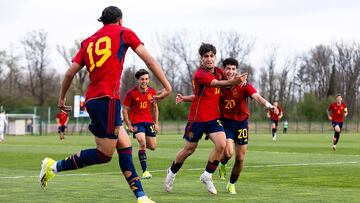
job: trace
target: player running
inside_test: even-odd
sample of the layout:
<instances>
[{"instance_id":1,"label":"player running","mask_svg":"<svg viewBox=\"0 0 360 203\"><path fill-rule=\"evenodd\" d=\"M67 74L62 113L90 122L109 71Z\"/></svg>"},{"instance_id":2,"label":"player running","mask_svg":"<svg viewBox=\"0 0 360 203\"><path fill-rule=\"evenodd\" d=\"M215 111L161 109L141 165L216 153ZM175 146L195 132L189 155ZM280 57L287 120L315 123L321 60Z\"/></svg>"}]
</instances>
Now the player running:
<instances>
[{"instance_id":1,"label":"player running","mask_svg":"<svg viewBox=\"0 0 360 203\"><path fill-rule=\"evenodd\" d=\"M283 116L283 112L281 108L278 106L278 102L276 100L273 104L276 109L278 110L278 114L275 114L275 111L272 111L268 110L267 115L268 119L269 117L271 121L272 134L272 137L273 141L276 141L276 135L278 124L280 120Z\"/></svg>"},{"instance_id":2,"label":"player running","mask_svg":"<svg viewBox=\"0 0 360 203\"><path fill-rule=\"evenodd\" d=\"M67 127L67 124L69 120L69 113L65 111L61 110L57 113L56 118L56 119L58 127L58 132L60 140L64 140L65 138L65 131Z\"/></svg>"},{"instance_id":3,"label":"player running","mask_svg":"<svg viewBox=\"0 0 360 203\"><path fill-rule=\"evenodd\" d=\"M334 134L332 144L332 148L335 152L336 148L336 146L339 140L341 131L345 117L348 115L347 105L342 102L342 97L339 93L336 97L336 102L332 103L329 107L327 111L328 117L328 119L332 121L332 125L334 129Z\"/></svg>"},{"instance_id":4,"label":"player running","mask_svg":"<svg viewBox=\"0 0 360 203\"><path fill-rule=\"evenodd\" d=\"M231 175L228 183L225 189L231 194L236 194L235 185L239 177L244 165L244 160L248 142L248 125L249 111L247 107L247 102L248 98L255 99L258 103L263 105L271 111L275 111L274 114L278 113L276 108L261 96L251 84L246 84L242 86L230 86L221 88L220 104L220 108L222 116L222 122L226 135L226 146L221 161L219 169L220 178L225 180L226 170L226 165L233 155L234 151L234 142L235 144L235 162L233 166ZM237 72L238 66L238 61L233 58L228 58L223 61L224 72L227 78L230 79L234 78Z\"/></svg>"},{"instance_id":5,"label":"player running","mask_svg":"<svg viewBox=\"0 0 360 203\"><path fill-rule=\"evenodd\" d=\"M150 203L154 202L146 196L132 160L132 148L130 139L122 125L122 121L120 115L120 82L125 55L128 47L132 48L136 54L140 57L159 80L164 88L159 95L153 98L160 99L171 93L171 87L164 74L160 66L143 46L143 44L132 30L122 26L122 11L113 5L104 9L101 17L97 20L105 24L102 28L81 43L81 48L73 59L73 63L66 72L62 85L61 92L59 99L59 108L66 111L68 108L65 104L65 96L67 92L75 74L81 70L85 64L89 73L90 81L86 94L86 99L85 104L91 120L89 125L89 129L95 136L96 148L83 150L65 159L58 161L49 158L45 158L42 162L40 177L41 186L44 188L48 185L48 181L55 176L56 173L64 171L73 170L96 164L109 163L115 150L117 151L119 159L119 164L121 171L137 199L137 203Z\"/></svg>"},{"instance_id":6,"label":"player running","mask_svg":"<svg viewBox=\"0 0 360 203\"><path fill-rule=\"evenodd\" d=\"M213 194L218 194L212 180L212 176L218 165L226 144L226 139L223 127L220 121L220 113L218 108L219 104L220 87L229 85L238 84L242 81L245 81L244 76L245 75L237 76L229 80L221 80L226 78L225 77L222 70L215 66L216 54L216 48L211 44L203 43L198 50L201 57L201 64L194 74L192 79L194 91L194 95L188 96L183 96L179 94L177 97L177 103L181 103L183 101L190 101L192 102L184 135L185 143L184 147L176 155L175 159L167 172L167 175L165 179L165 190L169 193L172 189L176 174L182 166L187 157L189 157L195 150L197 148L198 142L202 137L203 133L205 133L207 138L213 142L214 148L209 157L205 170L200 177L200 179L206 186L208 191Z\"/></svg>"},{"instance_id":7,"label":"player running","mask_svg":"<svg viewBox=\"0 0 360 203\"><path fill-rule=\"evenodd\" d=\"M133 137L137 139L139 145L138 156L142 169L143 173L142 178L146 179L150 179L152 176L147 169L147 161L146 148L152 150L156 150L156 134L159 130L158 119L159 115L158 106L156 102L151 102L154 95L156 95L156 91L148 85L149 81L149 73L145 69L141 69L135 73L135 77L138 81L138 85L128 90L124 99L123 106L123 116L125 124L127 125L129 130L133 133Z\"/></svg>"}]
</instances>

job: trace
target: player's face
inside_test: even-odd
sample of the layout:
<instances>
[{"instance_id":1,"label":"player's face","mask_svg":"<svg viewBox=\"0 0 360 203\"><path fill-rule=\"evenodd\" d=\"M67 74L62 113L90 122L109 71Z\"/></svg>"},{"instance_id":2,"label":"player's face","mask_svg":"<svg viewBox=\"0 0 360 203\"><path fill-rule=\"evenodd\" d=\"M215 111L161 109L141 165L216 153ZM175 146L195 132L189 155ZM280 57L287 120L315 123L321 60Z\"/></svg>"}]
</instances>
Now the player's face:
<instances>
[{"instance_id":1,"label":"player's face","mask_svg":"<svg viewBox=\"0 0 360 203\"><path fill-rule=\"evenodd\" d=\"M145 75L140 76L138 80L138 84L141 89L146 89L148 85L149 81L149 75L147 74L143 74Z\"/></svg>"},{"instance_id":2,"label":"player's face","mask_svg":"<svg viewBox=\"0 0 360 203\"><path fill-rule=\"evenodd\" d=\"M237 70L236 65L226 65L226 67L224 67L224 72L228 79L233 79L235 77Z\"/></svg>"},{"instance_id":3,"label":"player's face","mask_svg":"<svg viewBox=\"0 0 360 203\"><path fill-rule=\"evenodd\" d=\"M201 59L202 65L208 69L211 69L215 67L215 65L216 55L211 51L206 53L201 57Z\"/></svg>"},{"instance_id":4,"label":"player's face","mask_svg":"<svg viewBox=\"0 0 360 203\"><path fill-rule=\"evenodd\" d=\"M342 101L342 97L341 96L337 96L336 98L336 102L339 103L343 102Z\"/></svg>"},{"instance_id":5,"label":"player's face","mask_svg":"<svg viewBox=\"0 0 360 203\"><path fill-rule=\"evenodd\" d=\"M276 107L278 107L278 102L274 102L273 105Z\"/></svg>"}]
</instances>

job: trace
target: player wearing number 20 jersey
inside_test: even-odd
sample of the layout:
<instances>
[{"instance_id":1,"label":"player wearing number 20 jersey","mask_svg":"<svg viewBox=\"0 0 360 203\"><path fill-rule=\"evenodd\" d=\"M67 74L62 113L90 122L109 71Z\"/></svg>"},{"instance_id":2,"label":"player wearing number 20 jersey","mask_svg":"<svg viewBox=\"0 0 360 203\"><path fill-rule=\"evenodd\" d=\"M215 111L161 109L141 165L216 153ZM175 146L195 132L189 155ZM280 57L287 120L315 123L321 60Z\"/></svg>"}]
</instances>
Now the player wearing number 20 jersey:
<instances>
[{"instance_id":1,"label":"player wearing number 20 jersey","mask_svg":"<svg viewBox=\"0 0 360 203\"><path fill-rule=\"evenodd\" d=\"M127 49L130 47L134 50L141 44L141 42L135 33L131 30L120 25L109 24L105 24L101 29L81 43L81 48L77 54L73 59L73 62L75 62L82 66L85 64L89 73L90 83L86 95L86 102L95 98L108 97L116 99L120 99L120 80L123 68L123 63Z\"/></svg>"},{"instance_id":2,"label":"player wearing number 20 jersey","mask_svg":"<svg viewBox=\"0 0 360 203\"><path fill-rule=\"evenodd\" d=\"M222 115L222 120L224 127L226 133L227 139L232 139L238 144L242 145L247 144L248 139L247 138L248 122L247 120L249 116L249 111L247 107L247 99L252 97L250 96L257 92L251 84L247 84L241 87L239 86L232 87L234 88L228 87L223 87L221 90L220 108Z\"/></svg>"}]
</instances>

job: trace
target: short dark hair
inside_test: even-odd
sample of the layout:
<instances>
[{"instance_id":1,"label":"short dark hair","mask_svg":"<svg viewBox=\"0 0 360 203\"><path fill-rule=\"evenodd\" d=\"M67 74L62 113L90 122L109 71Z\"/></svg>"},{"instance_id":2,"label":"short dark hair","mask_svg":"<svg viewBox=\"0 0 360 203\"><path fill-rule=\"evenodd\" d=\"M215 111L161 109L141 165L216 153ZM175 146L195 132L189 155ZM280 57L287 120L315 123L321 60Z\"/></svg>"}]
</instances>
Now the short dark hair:
<instances>
[{"instance_id":1,"label":"short dark hair","mask_svg":"<svg viewBox=\"0 0 360 203\"><path fill-rule=\"evenodd\" d=\"M138 79L143 75L148 74L149 76L149 72L148 71L144 69L142 69L138 70L135 74L135 78Z\"/></svg>"},{"instance_id":2,"label":"short dark hair","mask_svg":"<svg viewBox=\"0 0 360 203\"><path fill-rule=\"evenodd\" d=\"M235 65L237 69L238 67L238 61L236 59L232 58L226 58L223 62L223 68L224 68L228 65Z\"/></svg>"},{"instance_id":3,"label":"short dark hair","mask_svg":"<svg viewBox=\"0 0 360 203\"><path fill-rule=\"evenodd\" d=\"M206 43L202 43L198 51L198 53L199 53L201 57L205 54L211 51L216 55L216 47L214 45Z\"/></svg>"},{"instance_id":4,"label":"short dark hair","mask_svg":"<svg viewBox=\"0 0 360 203\"><path fill-rule=\"evenodd\" d=\"M118 7L114 6L108 6L110 7L106 7L102 12L102 14L100 18L98 18L98 21L103 23L104 24L108 24L115 23L120 19L122 18L122 13L120 9Z\"/></svg>"},{"instance_id":5,"label":"short dark hair","mask_svg":"<svg viewBox=\"0 0 360 203\"><path fill-rule=\"evenodd\" d=\"M334 98L336 98L340 96L340 97L343 96L339 93L335 95L337 96Z\"/></svg>"}]
</instances>

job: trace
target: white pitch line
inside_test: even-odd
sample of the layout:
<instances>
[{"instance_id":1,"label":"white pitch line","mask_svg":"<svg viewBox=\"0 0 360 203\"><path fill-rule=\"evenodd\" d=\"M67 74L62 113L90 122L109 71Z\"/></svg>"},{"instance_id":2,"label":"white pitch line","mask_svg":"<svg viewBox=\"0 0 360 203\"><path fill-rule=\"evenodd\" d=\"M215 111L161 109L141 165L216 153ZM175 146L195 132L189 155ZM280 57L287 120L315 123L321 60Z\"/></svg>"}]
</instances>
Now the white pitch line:
<instances>
[{"instance_id":1,"label":"white pitch line","mask_svg":"<svg viewBox=\"0 0 360 203\"><path fill-rule=\"evenodd\" d=\"M314 163L303 163L283 164L279 164L261 165L245 166L245 168L262 168L283 167L304 166L329 165L333 165L348 164L357 164L360 162L354 161L351 161L347 162L334 162ZM105 172L101 173L89 173L69 174L57 174L57 176L84 176L106 175L110 175L121 174L121 172ZM12 179L31 178L37 178L40 176L9 176L7 177L0 177L0 179ZM202 170L205 168L192 168L188 169L181 169L181 171L193 171ZM150 172L154 173L161 172L165 172L168 170L166 169L163 169L159 170L151 170ZM229 168L231 167L226 167Z\"/></svg>"}]
</instances>

